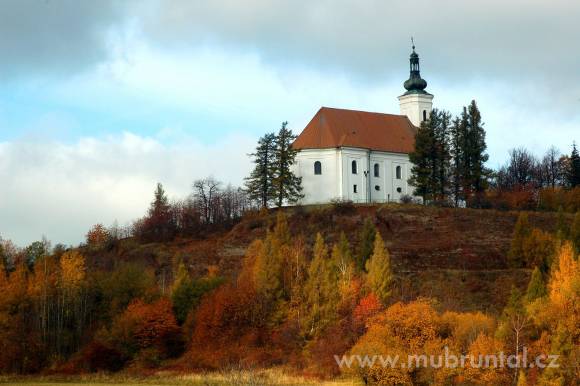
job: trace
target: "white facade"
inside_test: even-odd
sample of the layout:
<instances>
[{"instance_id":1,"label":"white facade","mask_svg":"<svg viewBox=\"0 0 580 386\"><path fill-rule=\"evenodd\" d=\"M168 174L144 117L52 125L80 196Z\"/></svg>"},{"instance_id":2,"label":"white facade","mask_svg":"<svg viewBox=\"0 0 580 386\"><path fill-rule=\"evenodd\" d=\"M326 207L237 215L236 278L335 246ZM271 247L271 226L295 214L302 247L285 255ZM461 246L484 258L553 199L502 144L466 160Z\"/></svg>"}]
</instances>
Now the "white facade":
<instances>
[{"instance_id":1,"label":"white facade","mask_svg":"<svg viewBox=\"0 0 580 386\"><path fill-rule=\"evenodd\" d=\"M401 115L406 115L409 119L416 127L420 127L422 121L427 120L432 110L432 105L433 95L426 93L420 94L412 93L410 94L405 94L398 97L400 106L400 111Z\"/></svg>"},{"instance_id":2,"label":"white facade","mask_svg":"<svg viewBox=\"0 0 580 386\"><path fill-rule=\"evenodd\" d=\"M382 202L397 201L405 194L412 195L414 189L407 183L410 173L411 165L407 154L394 153L355 148L344 147L333 149L304 149L297 154L294 172L297 176L302 177L302 182L304 197L300 203L309 204L327 203L334 199L350 200L356 203ZM315 166L316 162L320 162L320 170Z\"/></svg>"}]
</instances>

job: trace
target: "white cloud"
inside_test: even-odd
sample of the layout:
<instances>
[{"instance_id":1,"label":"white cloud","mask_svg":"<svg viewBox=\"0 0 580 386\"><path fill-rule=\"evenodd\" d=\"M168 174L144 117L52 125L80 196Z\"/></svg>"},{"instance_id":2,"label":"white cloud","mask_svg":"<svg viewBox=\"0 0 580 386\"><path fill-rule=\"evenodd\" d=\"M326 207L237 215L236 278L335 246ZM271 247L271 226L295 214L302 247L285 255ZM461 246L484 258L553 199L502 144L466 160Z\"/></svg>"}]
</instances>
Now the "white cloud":
<instances>
[{"instance_id":1,"label":"white cloud","mask_svg":"<svg viewBox=\"0 0 580 386\"><path fill-rule=\"evenodd\" d=\"M212 175L225 182L242 183L242 177L248 173L250 162L246 155L254 146L254 139L241 136L229 136L209 145L201 144L190 138L181 137L178 144L167 145L154 138L127 132L105 138L85 137L71 144L44 142L10 142L0 143L0 179L2 186L0 205L0 235L23 245L46 235L52 242L79 243L91 225L99 222L109 225L116 219L123 225L144 214L152 197L152 193L156 182L162 182L171 198L180 199L189 194L191 185L194 179Z\"/></svg>"}]
</instances>

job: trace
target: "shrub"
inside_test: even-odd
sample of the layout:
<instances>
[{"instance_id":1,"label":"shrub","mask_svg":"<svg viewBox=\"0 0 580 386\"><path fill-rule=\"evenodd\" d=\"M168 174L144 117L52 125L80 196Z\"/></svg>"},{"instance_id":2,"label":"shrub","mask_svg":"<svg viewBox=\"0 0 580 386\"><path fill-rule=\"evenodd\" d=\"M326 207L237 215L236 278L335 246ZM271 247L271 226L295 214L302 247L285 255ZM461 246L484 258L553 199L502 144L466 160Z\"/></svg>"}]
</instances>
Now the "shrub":
<instances>
[{"instance_id":1,"label":"shrub","mask_svg":"<svg viewBox=\"0 0 580 386\"><path fill-rule=\"evenodd\" d=\"M334 199L330 201L333 207L333 210L336 215L346 215L354 213L356 209L355 208L353 201L349 200L338 199Z\"/></svg>"},{"instance_id":2,"label":"shrub","mask_svg":"<svg viewBox=\"0 0 580 386\"><path fill-rule=\"evenodd\" d=\"M113 372L121 370L126 360L122 353L116 349L98 341L93 341L82 350L79 362L81 366L89 372L106 371L111 371Z\"/></svg>"}]
</instances>

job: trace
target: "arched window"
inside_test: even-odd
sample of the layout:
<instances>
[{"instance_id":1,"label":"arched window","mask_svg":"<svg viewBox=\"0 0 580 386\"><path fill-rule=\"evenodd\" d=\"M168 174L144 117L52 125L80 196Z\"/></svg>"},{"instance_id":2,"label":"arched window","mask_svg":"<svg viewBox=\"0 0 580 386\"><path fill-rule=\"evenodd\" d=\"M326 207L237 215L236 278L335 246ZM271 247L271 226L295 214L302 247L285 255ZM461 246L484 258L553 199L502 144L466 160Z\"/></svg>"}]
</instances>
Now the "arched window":
<instances>
[{"instance_id":1,"label":"arched window","mask_svg":"<svg viewBox=\"0 0 580 386\"><path fill-rule=\"evenodd\" d=\"M397 166L396 169L396 179L401 179L402 177L402 171L401 166Z\"/></svg>"},{"instance_id":2,"label":"arched window","mask_svg":"<svg viewBox=\"0 0 580 386\"><path fill-rule=\"evenodd\" d=\"M320 175L322 174L322 170L321 163L320 161L315 161L314 164L314 174L316 175Z\"/></svg>"},{"instance_id":3,"label":"arched window","mask_svg":"<svg viewBox=\"0 0 580 386\"><path fill-rule=\"evenodd\" d=\"M427 114L426 110L423 110L423 121L426 121L427 119Z\"/></svg>"},{"instance_id":4,"label":"arched window","mask_svg":"<svg viewBox=\"0 0 580 386\"><path fill-rule=\"evenodd\" d=\"M378 163L375 163L374 166L374 177L379 177L380 175L380 167Z\"/></svg>"},{"instance_id":5,"label":"arched window","mask_svg":"<svg viewBox=\"0 0 580 386\"><path fill-rule=\"evenodd\" d=\"M353 159L351 166L352 170L352 174L357 174L357 162L354 160Z\"/></svg>"}]
</instances>

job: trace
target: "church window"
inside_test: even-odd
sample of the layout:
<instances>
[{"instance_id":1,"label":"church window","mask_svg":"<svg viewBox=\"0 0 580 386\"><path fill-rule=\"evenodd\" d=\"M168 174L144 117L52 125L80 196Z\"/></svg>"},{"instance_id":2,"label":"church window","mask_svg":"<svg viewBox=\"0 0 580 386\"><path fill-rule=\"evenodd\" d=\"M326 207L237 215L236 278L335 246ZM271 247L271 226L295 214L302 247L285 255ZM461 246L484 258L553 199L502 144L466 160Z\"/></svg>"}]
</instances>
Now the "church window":
<instances>
[{"instance_id":1,"label":"church window","mask_svg":"<svg viewBox=\"0 0 580 386\"><path fill-rule=\"evenodd\" d=\"M426 110L423 110L423 121L426 121L427 119L427 114Z\"/></svg>"},{"instance_id":2,"label":"church window","mask_svg":"<svg viewBox=\"0 0 580 386\"><path fill-rule=\"evenodd\" d=\"M401 166L397 166L396 169L396 179L401 179L402 177L402 171Z\"/></svg>"},{"instance_id":3,"label":"church window","mask_svg":"<svg viewBox=\"0 0 580 386\"><path fill-rule=\"evenodd\" d=\"M357 162L354 160L353 159L351 166L352 170L352 174L357 174Z\"/></svg>"},{"instance_id":4,"label":"church window","mask_svg":"<svg viewBox=\"0 0 580 386\"><path fill-rule=\"evenodd\" d=\"M380 191L380 186L379 185L375 185L375 189L376 191Z\"/></svg>"},{"instance_id":5,"label":"church window","mask_svg":"<svg viewBox=\"0 0 580 386\"><path fill-rule=\"evenodd\" d=\"M399 187L396 189L398 193L401 193L402 192L402 188L400 187Z\"/></svg>"},{"instance_id":6,"label":"church window","mask_svg":"<svg viewBox=\"0 0 580 386\"><path fill-rule=\"evenodd\" d=\"M320 175L322 174L322 170L321 163L320 161L315 161L314 164L314 174L316 175Z\"/></svg>"},{"instance_id":7,"label":"church window","mask_svg":"<svg viewBox=\"0 0 580 386\"><path fill-rule=\"evenodd\" d=\"M380 167L378 163L375 163L374 166L374 177L379 177L380 171Z\"/></svg>"},{"instance_id":8,"label":"church window","mask_svg":"<svg viewBox=\"0 0 580 386\"><path fill-rule=\"evenodd\" d=\"M357 186L355 183L353 186L353 193L357 193Z\"/></svg>"}]
</instances>

